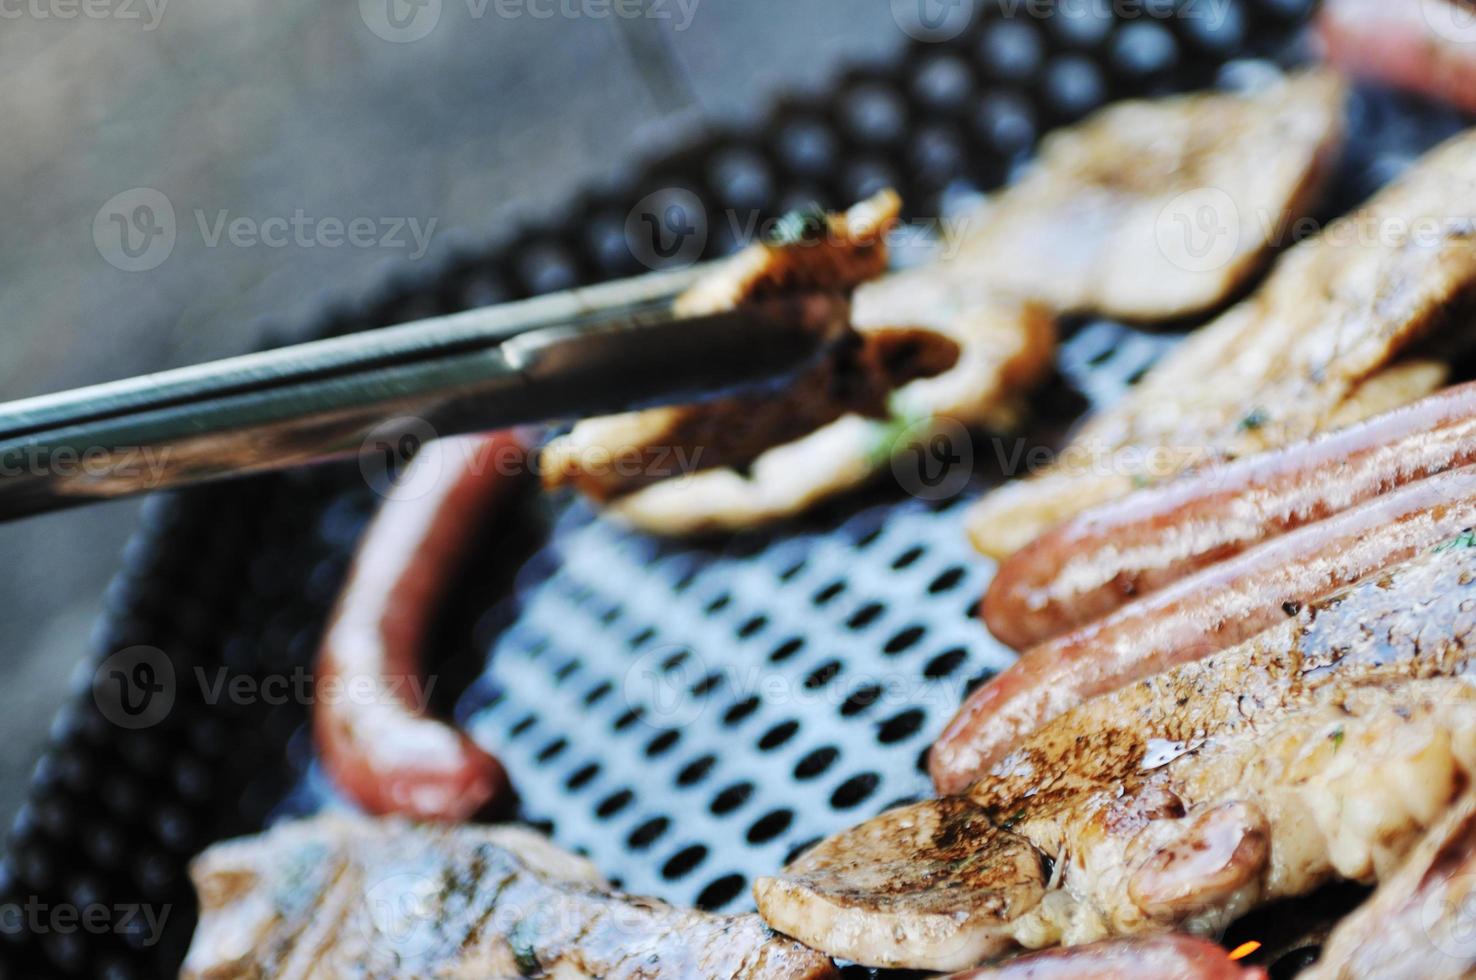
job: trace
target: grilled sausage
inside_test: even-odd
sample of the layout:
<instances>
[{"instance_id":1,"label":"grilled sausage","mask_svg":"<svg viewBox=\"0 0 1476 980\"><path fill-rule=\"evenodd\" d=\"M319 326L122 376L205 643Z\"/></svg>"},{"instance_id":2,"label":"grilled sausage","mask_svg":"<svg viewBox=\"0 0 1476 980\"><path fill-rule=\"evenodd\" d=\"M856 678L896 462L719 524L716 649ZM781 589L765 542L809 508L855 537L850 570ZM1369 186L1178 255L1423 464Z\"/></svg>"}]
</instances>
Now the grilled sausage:
<instances>
[{"instance_id":1,"label":"grilled sausage","mask_svg":"<svg viewBox=\"0 0 1476 980\"><path fill-rule=\"evenodd\" d=\"M1349 71L1449 101L1467 110L1476 112L1476 51L1471 42L1476 40L1476 23L1463 0L1328 0L1322 7L1317 30L1329 61Z\"/></svg>"},{"instance_id":2,"label":"grilled sausage","mask_svg":"<svg viewBox=\"0 0 1476 980\"><path fill-rule=\"evenodd\" d=\"M1209 940L1185 935L1170 934L1137 939L1111 940L1083 946L1060 948L1024 956L1000 965L955 975L949 980L1264 980L1266 973L1263 969L1243 966L1228 958L1225 950Z\"/></svg>"},{"instance_id":3,"label":"grilled sausage","mask_svg":"<svg viewBox=\"0 0 1476 980\"><path fill-rule=\"evenodd\" d=\"M363 541L319 654L313 721L316 741L328 772L337 786L366 811L375 814L401 814L422 820L460 821L472 816L508 790L502 765L460 732L424 714L429 687L423 675L423 645L439 599L464 558L480 524L515 484L512 469L522 469L523 445L512 432L431 442L411 463L404 480L431 484L423 494L385 501Z\"/></svg>"},{"instance_id":4,"label":"grilled sausage","mask_svg":"<svg viewBox=\"0 0 1476 980\"><path fill-rule=\"evenodd\" d=\"M1082 626L1196 571L1271 538L1343 511L1396 488L1446 470L1476 462L1476 383L1460 385L1398 410L1303 443L1207 469L1088 511L1040 537L1001 565L982 603L983 617L997 639L1023 650Z\"/></svg>"},{"instance_id":5,"label":"grilled sausage","mask_svg":"<svg viewBox=\"0 0 1476 980\"><path fill-rule=\"evenodd\" d=\"M1087 626L1027 650L1015 664L973 693L934 745L930 757L931 775L940 793L960 793L1020 738L1080 703L1176 665L1201 658L1246 639L1298 612L1304 604L1413 556L1476 524L1476 466L1432 476L1319 522L1271 540L1230 559L1207 568Z\"/></svg>"}]
</instances>

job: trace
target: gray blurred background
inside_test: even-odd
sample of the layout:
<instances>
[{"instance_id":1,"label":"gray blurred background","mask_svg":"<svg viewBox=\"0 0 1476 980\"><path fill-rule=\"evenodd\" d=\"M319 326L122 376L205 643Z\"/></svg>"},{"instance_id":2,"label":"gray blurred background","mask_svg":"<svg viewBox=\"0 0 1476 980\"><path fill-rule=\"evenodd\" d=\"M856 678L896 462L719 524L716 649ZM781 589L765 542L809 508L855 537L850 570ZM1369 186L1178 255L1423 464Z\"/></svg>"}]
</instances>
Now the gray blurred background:
<instances>
[{"instance_id":1,"label":"gray blurred background","mask_svg":"<svg viewBox=\"0 0 1476 980\"><path fill-rule=\"evenodd\" d=\"M410 234L401 246L271 245L242 236L212 240L221 220L332 219L414 219L430 231L428 261L458 241L478 241L517 216L544 213L610 168L711 119L757 114L778 90L819 89L843 61L881 59L905 41L886 0L650 0L643 17L599 16L608 0L348 0L318 4L267 4L230 0L104 0L89 6L63 0L10 5L0 23L0 134L0 398L11 399L247 351L259 342L265 317L290 333L327 292L361 292L416 258ZM108 582L137 518L137 504L122 503L0 526L0 614L6 682L0 688L0 818L7 821L19 803L51 717L71 690ZM140 187L159 191L176 212L174 246L151 271L124 271L115 264L154 264L158 251L134 260L122 255L107 203Z\"/></svg>"}]
</instances>

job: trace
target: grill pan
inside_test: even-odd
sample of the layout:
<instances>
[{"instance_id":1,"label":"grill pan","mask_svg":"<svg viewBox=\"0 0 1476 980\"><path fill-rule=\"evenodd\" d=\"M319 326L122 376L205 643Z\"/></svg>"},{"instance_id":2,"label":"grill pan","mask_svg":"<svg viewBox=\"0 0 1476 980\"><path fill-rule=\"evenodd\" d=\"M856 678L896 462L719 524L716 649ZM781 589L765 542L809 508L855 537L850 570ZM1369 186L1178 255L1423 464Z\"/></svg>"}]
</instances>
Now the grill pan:
<instances>
[{"instance_id":1,"label":"grill pan","mask_svg":"<svg viewBox=\"0 0 1476 980\"><path fill-rule=\"evenodd\" d=\"M491 529L438 626L436 702L504 760L521 795L516 814L584 853L627 890L726 911L751 907L748 883L819 837L928 791L921 755L966 690L1010 662L972 614L992 568L966 545L958 511L1000 474L1013 445L976 438L968 487L910 497L890 479L777 530L674 544L600 522L583 502L528 493ZM171 976L177 971L195 922L186 861L212 842L336 803L315 762L301 698L214 699L218 684L237 678L305 683L325 619L376 498L353 463L210 486L149 501L94 634L95 666L120 656L146 659L169 710L143 724L100 711L90 668L57 720L0 867L0 978ZM560 220L524 228L498 247L321 310L315 333L331 336L639 272L622 232L632 204L659 190L687 189L710 211L754 209L768 216L814 199L834 208L893 183L915 214L937 214L944 189L996 187L1028 154L1039 134L1116 98L1189 89L1303 59L1297 38L1310 4L1301 0L1180 0L1224 14L1213 21L1172 16L1174 4L1063 1L1051 17L1002 19L992 7L956 40L908 45L891 63L845 72L827 97L778 103L760 128L717 133L637 169L627 185L579 197ZM1412 98L1363 87L1352 105L1352 133L1328 213L1359 202L1425 148L1466 124L1456 112ZM1036 439L1047 443L1086 407L1111 402L1174 341L1094 319L1071 324ZM101 905L110 910L107 929L57 929L48 911ZM159 937L127 910L141 905L168 916ZM733 247L714 226L707 257Z\"/></svg>"}]
</instances>

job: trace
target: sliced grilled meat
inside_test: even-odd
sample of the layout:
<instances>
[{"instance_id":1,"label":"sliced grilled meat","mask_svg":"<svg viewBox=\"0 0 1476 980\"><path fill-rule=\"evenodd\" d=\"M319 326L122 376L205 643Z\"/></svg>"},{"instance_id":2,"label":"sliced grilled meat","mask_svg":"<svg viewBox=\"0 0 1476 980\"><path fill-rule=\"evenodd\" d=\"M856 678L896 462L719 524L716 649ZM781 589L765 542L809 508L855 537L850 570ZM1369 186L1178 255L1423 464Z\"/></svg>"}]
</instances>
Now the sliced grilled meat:
<instances>
[{"instance_id":1,"label":"sliced grilled meat","mask_svg":"<svg viewBox=\"0 0 1476 980\"><path fill-rule=\"evenodd\" d=\"M1446 327L1465 327L1464 311L1476 285L1476 133L1467 132L1436 148L1359 210L1292 248L1253 295L1192 335L1153 370L1119 404L1087 420L1056 466L992 492L970 515L970 534L980 551L1002 559L1066 518L1189 468L1277 447L1356 420L1349 406L1381 412L1391 407L1386 398L1360 399L1359 394L1416 341Z\"/></svg>"},{"instance_id":2,"label":"sliced grilled meat","mask_svg":"<svg viewBox=\"0 0 1476 980\"><path fill-rule=\"evenodd\" d=\"M1158 321L1209 310L1229 299L1261 268L1274 246L1286 243L1289 228L1316 205L1342 145L1344 86L1333 73L1312 71L1254 93L1204 93L1115 104L1078 125L1048 136L1029 172L969 218L960 257L1002 290L1036 299L1062 311L1094 311L1128 319Z\"/></svg>"},{"instance_id":3,"label":"sliced grilled meat","mask_svg":"<svg viewBox=\"0 0 1476 980\"><path fill-rule=\"evenodd\" d=\"M836 976L830 959L767 931L755 915L715 916L612 892L588 862L559 849L534 832L516 827L419 828L405 823L329 816L281 826L266 834L216 845L195 860L191 872L200 898L200 922L181 975L184 980L347 978L589 977L610 980L815 980Z\"/></svg>"},{"instance_id":4,"label":"sliced grilled meat","mask_svg":"<svg viewBox=\"0 0 1476 980\"><path fill-rule=\"evenodd\" d=\"M1476 647L1476 552L1469 535L1303 610L1290 621L1238 646L1081 705L1027 738L966 795L902 807L820 843L779 875L755 882L760 912L772 926L827 952L869 964L957 970L1021 946L1077 945L1113 936L1213 931L1261 903L1304 893L1335 877L1372 881L1391 874L1411 845L1469 785L1476 762L1476 688L1468 680Z\"/></svg>"},{"instance_id":5,"label":"sliced grilled meat","mask_svg":"<svg viewBox=\"0 0 1476 980\"><path fill-rule=\"evenodd\" d=\"M895 371L891 377L900 383L886 394L884 411L878 414L851 409L836 419L792 440L774 443L742 470L725 466L657 484L614 502L609 512L643 529L668 535L745 528L796 514L824 499L858 486L888 468L893 460L937 438L961 439L960 427L1008 430L1021 421L1023 395L1048 374L1055 350L1055 321L1042 306L1002 299L987 290L958 262L939 262L889 276L861 287L855 295L852 320L862 344L869 349L897 337L911 338L925 350L949 349L950 362L935 354L910 360L928 370L914 370L909 381ZM777 409L755 404L748 414L764 420L799 393L779 399ZM791 424L781 429L786 437L795 431L794 421L815 417L791 412Z\"/></svg>"},{"instance_id":6,"label":"sliced grilled meat","mask_svg":"<svg viewBox=\"0 0 1476 980\"><path fill-rule=\"evenodd\" d=\"M1314 967L1300 975L1305 980L1385 980L1396 976L1426 980L1459 980L1476 974L1476 942L1471 931L1476 918L1476 797L1468 793L1452 805L1404 860L1398 871L1378 888L1373 896L1334 930Z\"/></svg>"},{"instance_id":7,"label":"sliced grilled meat","mask_svg":"<svg viewBox=\"0 0 1476 980\"><path fill-rule=\"evenodd\" d=\"M547 485L571 484L608 505L606 512L653 533L677 535L744 528L790 516L829 496L853 488L886 469L893 458L961 426L1011 427L1019 420L1022 395L1049 371L1055 344L1054 319L1039 305L1000 297L983 283L975 268L956 261L938 261L860 286L854 297L850 336L835 345L831 358L781 391L747 393L704 403L585 421L547 447L542 458ZM895 218L896 197L886 196L830 221L829 230L816 242L756 245L680 301L682 308L703 311L756 298L780 289L849 288L880 272L886 256L879 238ZM641 466L650 459L666 460L665 468Z\"/></svg>"}]
</instances>

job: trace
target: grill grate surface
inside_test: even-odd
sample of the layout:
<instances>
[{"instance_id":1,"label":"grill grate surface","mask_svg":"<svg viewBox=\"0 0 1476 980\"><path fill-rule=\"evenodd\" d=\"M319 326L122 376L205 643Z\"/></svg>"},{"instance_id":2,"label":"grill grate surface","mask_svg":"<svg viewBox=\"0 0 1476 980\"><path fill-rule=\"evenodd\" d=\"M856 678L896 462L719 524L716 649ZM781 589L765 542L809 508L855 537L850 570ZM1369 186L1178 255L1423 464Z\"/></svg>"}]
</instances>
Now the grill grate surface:
<instances>
[{"instance_id":1,"label":"grill grate surface","mask_svg":"<svg viewBox=\"0 0 1476 980\"><path fill-rule=\"evenodd\" d=\"M738 536L716 546L665 543L596 518L582 502L561 509L547 545L527 563L501 616L510 624L494 642L488 668L457 710L481 743L496 747L525 798L525 816L548 827L562 844L582 850L631 891L722 910L751 909L750 874L776 868L813 841L877 811L928 793L923 754L971 685L1009 665L1015 655L992 639L973 613L992 568L972 551L959 525L966 494L931 504L883 489L818 525ZM1102 322L1075 334L1062 359L1065 372L1111 398L1171 342Z\"/></svg>"},{"instance_id":2,"label":"grill grate surface","mask_svg":"<svg viewBox=\"0 0 1476 980\"><path fill-rule=\"evenodd\" d=\"M655 542L595 520L582 503L530 501L516 525L498 532L444 614L437 690L453 713L505 759L522 794L522 811L634 890L723 909L747 906L747 880L816 837L926 790L918 758L965 688L1009 658L969 616L990 570L969 551L960 529L961 499L932 505L877 487L777 532L683 545ZM225 702L209 696L214 681L292 679L305 671L375 498L353 464L232 482L150 502L93 638L97 661L137 644L156 648L171 673L172 711L149 729L121 729L102 716L82 676L77 697L58 718L0 866L0 977L155 977L175 974L195 924L186 861L212 842L335 802L314 763L303 703ZM1112 4L1070 4L1042 19L985 17L951 43L910 45L891 63L846 72L828 97L780 103L757 131L716 133L572 204L564 219L531 226L434 270L389 278L377 294L327 302L316 327L329 336L641 271L622 235L631 204L662 188L690 188L705 207L774 213L814 200L835 207L894 182L917 214L935 213L944 188L992 188L1026 157L1040 132L1083 115L1109 98L1188 88L1268 68L1252 56L1301 57L1290 39L1310 0L1182 0L1224 14L1213 22L1151 14L1119 22L1094 16ZM1417 100L1365 90L1353 105L1353 136L1328 213L1351 206L1463 121L1455 113ZM1038 436L1049 441L1086 403L1109 401L1172 341L1103 322L1083 323L1061 351L1062 384L1041 399L1053 407ZM10 909L138 905L168 914L160 937L113 919L105 932L39 928L9 916ZM992 449L976 443L982 486L991 481ZM716 221L705 255L731 247Z\"/></svg>"}]
</instances>

